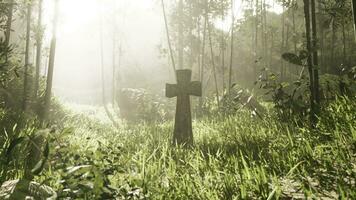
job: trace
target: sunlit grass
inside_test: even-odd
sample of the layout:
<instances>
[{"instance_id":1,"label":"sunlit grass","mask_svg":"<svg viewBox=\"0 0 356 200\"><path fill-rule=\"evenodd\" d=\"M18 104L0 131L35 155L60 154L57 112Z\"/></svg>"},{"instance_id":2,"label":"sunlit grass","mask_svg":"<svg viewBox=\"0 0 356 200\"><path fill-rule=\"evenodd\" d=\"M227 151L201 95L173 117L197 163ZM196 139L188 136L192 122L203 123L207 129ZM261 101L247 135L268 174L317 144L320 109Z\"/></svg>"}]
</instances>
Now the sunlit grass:
<instances>
[{"instance_id":1,"label":"sunlit grass","mask_svg":"<svg viewBox=\"0 0 356 200\"><path fill-rule=\"evenodd\" d=\"M47 181L64 195L72 195L72 197L95 196L106 192L122 198L178 199L275 199L286 197L303 198L307 196L314 198L355 198L355 184L356 170L355 151L356 137L354 115L355 107L351 102L342 99L336 104L331 105L327 108L338 112L325 113L318 130L312 131L305 127L297 127L289 123L281 123L271 117L264 120L252 119L249 113L242 112L235 116L224 118L205 119L194 122L195 146L189 149L171 146L170 141L172 129L172 123L154 124L136 124L122 123L118 130L94 118L79 117L75 114L66 122L65 127L76 127L66 130L66 134L62 134L62 141L64 145L54 155L52 169L52 173L47 173ZM67 175L66 168L85 165L96 166L87 170L79 170L73 174ZM335 123L335 127L330 127L330 120ZM105 186L112 189L104 190ZM104 177L98 180L97 176Z\"/></svg>"}]
</instances>

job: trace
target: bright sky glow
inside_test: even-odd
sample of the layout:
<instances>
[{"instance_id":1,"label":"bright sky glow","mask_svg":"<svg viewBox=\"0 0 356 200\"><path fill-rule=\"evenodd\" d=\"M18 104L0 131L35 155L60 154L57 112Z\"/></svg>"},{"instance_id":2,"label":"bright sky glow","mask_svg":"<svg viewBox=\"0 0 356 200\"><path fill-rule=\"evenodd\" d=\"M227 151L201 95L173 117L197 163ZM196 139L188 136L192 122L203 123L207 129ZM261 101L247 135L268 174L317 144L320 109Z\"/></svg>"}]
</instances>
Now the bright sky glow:
<instances>
[{"instance_id":1,"label":"bright sky glow","mask_svg":"<svg viewBox=\"0 0 356 200\"><path fill-rule=\"evenodd\" d=\"M242 0L234 0L234 12L235 18L236 20L240 19L244 17L244 9L249 7L249 6L246 1ZM222 21L221 19L216 20L215 22L215 26L219 29L226 31L229 31L231 28L232 15L230 10L228 13L227 17ZM269 7L268 10L268 11L278 13L276 14L280 14L283 12L283 8L282 6L277 4L274 1L276 0L266 0L267 7Z\"/></svg>"},{"instance_id":2,"label":"bright sky glow","mask_svg":"<svg viewBox=\"0 0 356 200\"><path fill-rule=\"evenodd\" d=\"M161 42L163 29L164 25L161 11L154 0L59 0L60 4L60 20L58 25L57 38L57 47L54 83L54 90L57 96L63 97L67 99L81 99L74 95L100 97L101 91L101 58L100 43L101 39L100 35L102 29L104 48L104 65L107 77L112 77L111 71L113 56L113 44L114 22L116 19L116 31L117 43L122 43L123 53L122 68L137 68L136 70L149 76L152 72L152 68L157 67L158 52L157 47ZM53 0L45 0L44 10L46 30L46 40L48 44L51 37L51 28L53 12ZM111 81L109 78L106 81L109 85Z\"/></svg>"},{"instance_id":3,"label":"bright sky glow","mask_svg":"<svg viewBox=\"0 0 356 200\"><path fill-rule=\"evenodd\" d=\"M113 77L111 71L113 56L113 44L114 22L116 19L116 32L118 43L122 44L123 52L121 61L123 70L128 69L134 74L145 74L147 78L156 77L155 70L160 64L167 68L167 60L159 61L158 45L167 43L164 30L164 24L160 2L156 0L59 0L59 6L60 14L57 35L57 47L54 83L54 90L57 96L60 96L66 99L80 99L80 96L92 96L98 97L101 93L101 58L100 43L101 39L100 35L102 29L104 48L104 66L106 69L106 77ZM46 41L48 44L51 36L54 0L44 0L44 23L46 27ZM231 17L228 16L224 21L216 21L215 26L224 30L229 31L231 26ZM242 0L235 0L235 15L237 19L243 17L243 8ZM271 6L271 10L277 13L281 13L281 7L276 5L272 6L273 0L267 0ZM171 72L167 69L168 75L163 75L160 77L168 77ZM110 85L111 79L109 78L105 81ZM124 74L125 78L130 75ZM91 101L95 102L95 98Z\"/></svg>"}]
</instances>

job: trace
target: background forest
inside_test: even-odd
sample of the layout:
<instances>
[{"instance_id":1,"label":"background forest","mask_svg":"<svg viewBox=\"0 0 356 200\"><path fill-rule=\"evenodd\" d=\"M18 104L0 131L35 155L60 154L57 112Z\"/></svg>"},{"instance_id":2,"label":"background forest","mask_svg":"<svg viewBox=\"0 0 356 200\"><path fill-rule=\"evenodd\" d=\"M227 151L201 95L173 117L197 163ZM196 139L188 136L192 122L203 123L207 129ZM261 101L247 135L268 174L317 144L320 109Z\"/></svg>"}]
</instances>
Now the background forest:
<instances>
[{"instance_id":1,"label":"background forest","mask_svg":"<svg viewBox=\"0 0 356 200\"><path fill-rule=\"evenodd\" d=\"M356 58L355 21L352 1L336 0L169 0L0 0L0 199L23 199L27 196L37 199L306 199L356 199ZM165 97L165 83L176 83L175 70L191 69L192 79L202 82L202 97L192 98L193 136L178 144L172 136L176 101Z\"/></svg>"}]
</instances>

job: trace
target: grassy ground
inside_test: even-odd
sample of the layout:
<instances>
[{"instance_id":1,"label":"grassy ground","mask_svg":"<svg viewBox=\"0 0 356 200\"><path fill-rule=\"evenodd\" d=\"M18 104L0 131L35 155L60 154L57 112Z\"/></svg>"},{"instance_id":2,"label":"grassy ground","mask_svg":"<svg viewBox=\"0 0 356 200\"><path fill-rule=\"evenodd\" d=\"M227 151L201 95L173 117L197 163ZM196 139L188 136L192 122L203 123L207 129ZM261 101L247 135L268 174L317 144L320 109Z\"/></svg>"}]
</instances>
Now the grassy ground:
<instances>
[{"instance_id":1,"label":"grassy ground","mask_svg":"<svg viewBox=\"0 0 356 200\"><path fill-rule=\"evenodd\" d=\"M311 130L305 125L296 126L291 123L281 123L272 116L262 120L251 118L249 113L240 112L238 115L225 118L217 117L194 122L195 147L188 149L170 146L170 141L173 125L169 122L158 124L136 124L120 123L120 127L116 129L98 117L102 111L95 109L82 109L67 116L57 129L56 138L51 146L51 156L48 168L38 180L55 188L61 197L71 197L75 199L109 199L114 196L120 199L276 199L302 199L306 197L320 199L356 199L356 110L355 101L340 99L335 103L329 106L324 112L317 129Z\"/></svg>"}]
</instances>

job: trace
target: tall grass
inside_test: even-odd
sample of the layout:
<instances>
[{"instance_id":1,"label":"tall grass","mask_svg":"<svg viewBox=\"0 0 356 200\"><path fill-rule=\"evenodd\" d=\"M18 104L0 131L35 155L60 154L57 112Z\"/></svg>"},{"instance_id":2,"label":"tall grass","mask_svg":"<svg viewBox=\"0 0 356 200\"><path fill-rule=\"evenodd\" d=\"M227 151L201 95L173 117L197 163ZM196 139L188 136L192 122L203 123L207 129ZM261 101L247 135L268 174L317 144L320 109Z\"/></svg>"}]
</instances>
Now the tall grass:
<instances>
[{"instance_id":1,"label":"tall grass","mask_svg":"<svg viewBox=\"0 0 356 200\"><path fill-rule=\"evenodd\" d=\"M191 148L172 147L170 141L173 123L153 124L137 124L121 123L119 130L98 119L79 114L68 115L62 124L63 130L57 134L47 172L38 180L55 188L59 191L60 196L81 199L110 199L114 197L124 199L266 199L312 198L356 199L356 176L356 105L354 100L340 98L324 110L317 129L309 129L307 123L298 126L291 123L281 123L272 115L262 120L251 118L250 114L243 111L234 116L209 118L194 122L195 146Z\"/></svg>"}]
</instances>

